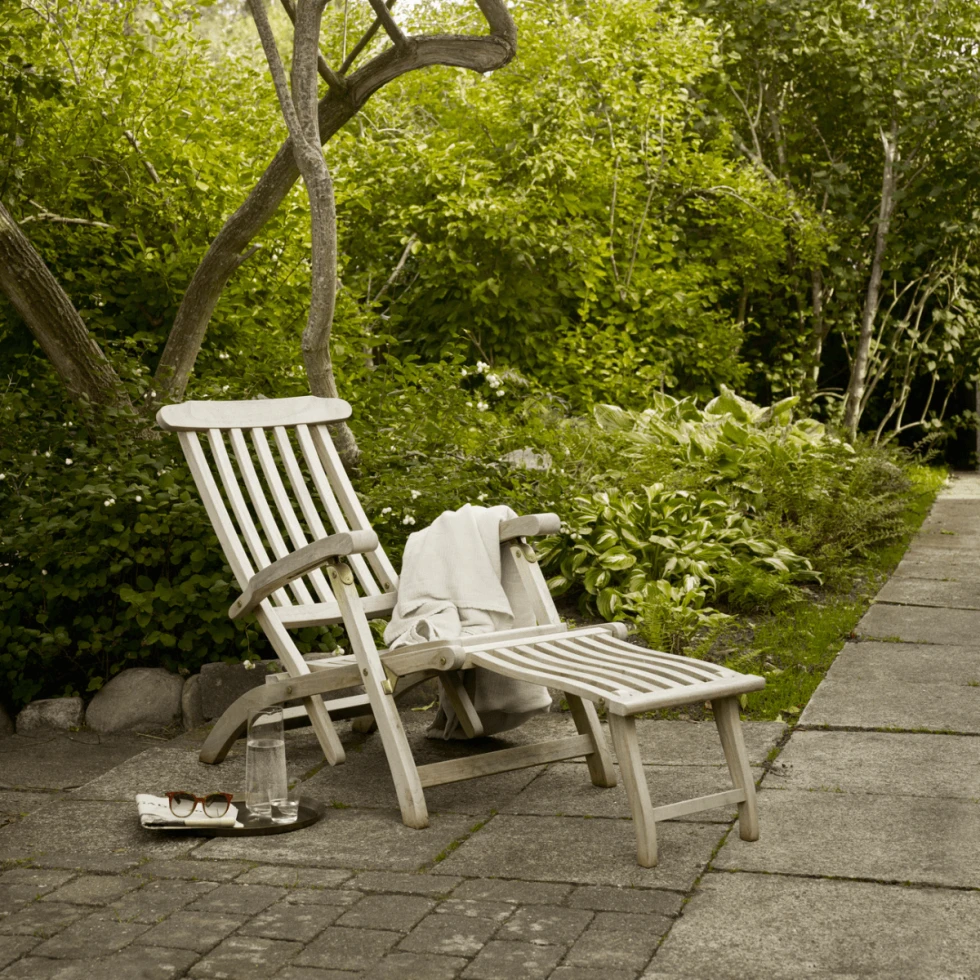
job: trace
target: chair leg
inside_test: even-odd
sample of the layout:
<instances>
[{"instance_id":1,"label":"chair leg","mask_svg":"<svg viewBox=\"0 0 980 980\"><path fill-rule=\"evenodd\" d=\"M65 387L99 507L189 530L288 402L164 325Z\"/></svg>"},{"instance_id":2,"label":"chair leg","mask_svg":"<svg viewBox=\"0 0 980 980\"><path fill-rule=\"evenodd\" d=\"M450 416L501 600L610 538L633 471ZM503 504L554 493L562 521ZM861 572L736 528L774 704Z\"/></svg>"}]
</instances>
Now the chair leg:
<instances>
[{"instance_id":1,"label":"chair leg","mask_svg":"<svg viewBox=\"0 0 980 980\"><path fill-rule=\"evenodd\" d=\"M566 692L565 695L578 733L590 735L594 748L594 752L585 757L593 785L608 788L614 787L617 782L616 772L611 754L601 729L595 707L590 701L585 701L579 697Z\"/></svg>"},{"instance_id":2,"label":"chair leg","mask_svg":"<svg viewBox=\"0 0 980 980\"><path fill-rule=\"evenodd\" d=\"M236 740L245 734L250 711L290 700L283 684L267 684L247 692L230 705L217 721L206 739L198 759L204 764L218 764L224 760ZM320 696L315 696L302 700L328 762L333 766L344 762L345 754L333 724Z\"/></svg>"},{"instance_id":3,"label":"chair leg","mask_svg":"<svg viewBox=\"0 0 980 980\"><path fill-rule=\"evenodd\" d=\"M738 701L734 696L711 701L712 708L723 749L734 786L745 791L746 800L738 804L739 831L742 840L757 841L760 833L756 799L755 785L741 730Z\"/></svg>"},{"instance_id":4,"label":"chair leg","mask_svg":"<svg viewBox=\"0 0 980 980\"><path fill-rule=\"evenodd\" d=\"M442 691L446 694L461 727L468 738L475 738L483 735L483 729L482 722L477 713L459 671L448 671L438 676Z\"/></svg>"},{"instance_id":5,"label":"chair leg","mask_svg":"<svg viewBox=\"0 0 980 980\"><path fill-rule=\"evenodd\" d=\"M321 696L314 696L303 700L309 719L326 758L331 767L345 762L345 752L338 735Z\"/></svg>"},{"instance_id":6,"label":"chair leg","mask_svg":"<svg viewBox=\"0 0 980 980\"><path fill-rule=\"evenodd\" d=\"M634 717L626 717L609 714L609 721L612 738L624 784L630 804L631 812L637 839L637 859L641 867L655 867L658 860L655 821L648 787L640 756Z\"/></svg>"}]
</instances>

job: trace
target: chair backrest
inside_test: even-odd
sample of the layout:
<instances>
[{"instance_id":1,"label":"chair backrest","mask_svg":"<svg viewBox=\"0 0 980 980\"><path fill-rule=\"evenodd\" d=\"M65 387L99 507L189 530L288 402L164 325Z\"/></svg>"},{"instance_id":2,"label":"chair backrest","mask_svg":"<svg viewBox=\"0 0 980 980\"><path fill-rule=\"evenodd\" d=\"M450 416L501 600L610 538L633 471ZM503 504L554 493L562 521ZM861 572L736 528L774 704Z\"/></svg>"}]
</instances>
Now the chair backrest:
<instances>
[{"instance_id":1,"label":"chair backrest","mask_svg":"<svg viewBox=\"0 0 980 980\"><path fill-rule=\"evenodd\" d=\"M163 407L156 416L161 429L176 431L197 486L232 571L242 590L257 571L312 541L346 530L371 530L370 525L332 441L326 425L350 418L351 406L343 400L310 396L280 399L216 402L192 401ZM286 627L324 625L342 621L340 611L324 574L318 569L276 592L262 605ZM398 580L390 561L380 546L375 551L349 558L367 616L386 615L393 609Z\"/></svg>"}]
</instances>

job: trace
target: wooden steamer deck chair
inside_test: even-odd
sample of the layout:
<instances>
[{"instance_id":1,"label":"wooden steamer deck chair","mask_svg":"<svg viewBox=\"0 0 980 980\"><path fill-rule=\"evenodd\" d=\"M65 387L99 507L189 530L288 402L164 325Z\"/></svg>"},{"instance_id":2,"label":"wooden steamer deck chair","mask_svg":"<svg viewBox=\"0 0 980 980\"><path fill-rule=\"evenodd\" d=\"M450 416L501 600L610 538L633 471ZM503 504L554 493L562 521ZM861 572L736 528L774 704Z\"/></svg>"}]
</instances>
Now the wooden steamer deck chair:
<instances>
[{"instance_id":1,"label":"wooden steamer deck chair","mask_svg":"<svg viewBox=\"0 0 980 980\"><path fill-rule=\"evenodd\" d=\"M593 785L612 788L617 777L594 707L604 705L636 828L639 865L652 868L657 862L655 822L737 803L741 839L756 840L759 832L753 779L739 725L738 696L764 687L764 678L739 674L715 664L645 649L626 643L622 623L568 630L561 622L527 536L557 533L560 520L552 514L523 517L501 523L502 561L515 562L537 619L534 626L386 650L376 648L368 620L391 615L396 601L398 578L370 525L330 438L327 425L349 418L351 407L340 399L301 397L237 402L189 402L163 407L156 417L160 427L177 433L201 496L242 593L229 610L233 619L253 612L285 668L231 706L215 725L200 754L201 762L219 763L244 731L250 709L289 702L287 717L306 714L331 766L345 761L333 719L350 718L365 731L377 725L393 778L404 823L416 829L428 826L424 787L584 756ZM578 734L421 766L415 764L394 698L419 680L437 676L467 736L483 733L459 672L474 666L563 691ZM710 700L733 785L731 790L653 808L639 754L634 716L642 712ZM289 629L343 623L353 654L306 661L290 637ZM356 695L337 696L344 688L356 688Z\"/></svg>"}]
</instances>

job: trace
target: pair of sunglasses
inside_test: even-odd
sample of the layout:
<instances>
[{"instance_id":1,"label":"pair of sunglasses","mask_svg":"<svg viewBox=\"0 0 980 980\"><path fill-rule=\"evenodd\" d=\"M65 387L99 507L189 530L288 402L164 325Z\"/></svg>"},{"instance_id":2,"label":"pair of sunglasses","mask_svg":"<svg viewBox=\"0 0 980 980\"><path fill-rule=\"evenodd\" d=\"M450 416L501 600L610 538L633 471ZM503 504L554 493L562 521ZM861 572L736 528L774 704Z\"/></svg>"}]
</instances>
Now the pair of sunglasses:
<instances>
[{"instance_id":1,"label":"pair of sunglasses","mask_svg":"<svg viewBox=\"0 0 980 980\"><path fill-rule=\"evenodd\" d=\"M204 814L209 817L220 818L227 813L234 795L227 793L211 793L204 797L198 797L186 791L171 791L166 793L169 803L169 807L174 816L180 818L189 817L200 802Z\"/></svg>"}]
</instances>

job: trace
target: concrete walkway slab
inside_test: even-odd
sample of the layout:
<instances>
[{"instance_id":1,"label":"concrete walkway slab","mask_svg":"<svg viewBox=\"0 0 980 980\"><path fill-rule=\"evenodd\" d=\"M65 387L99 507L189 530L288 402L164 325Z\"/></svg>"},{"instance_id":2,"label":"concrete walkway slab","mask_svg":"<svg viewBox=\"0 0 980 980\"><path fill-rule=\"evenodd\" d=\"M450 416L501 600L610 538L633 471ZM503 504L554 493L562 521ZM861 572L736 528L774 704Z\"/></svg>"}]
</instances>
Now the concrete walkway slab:
<instances>
[{"instance_id":1,"label":"concrete walkway slab","mask_svg":"<svg viewBox=\"0 0 980 980\"><path fill-rule=\"evenodd\" d=\"M950 892L852 882L744 874L710 874L704 879L643 976L649 980L703 980L831 980L965 980L976 977L980 948L980 892Z\"/></svg>"},{"instance_id":2,"label":"concrete walkway slab","mask_svg":"<svg viewBox=\"0 0 980 980\"><path fill-rule=\"evenodd\" d=\"M194 851L194 857L215 860L239 860L313 867L377 870L412 871L431 863L470 831L473 825L471 816L430 814L430 826L424 830L416 830L403 826L398 811L359 809L330 809L319 822L299 833L259 837L236 838L224 837L206 841Z\"/></svg>"},{"instance_id":3,"label":"concrete walkway slab","mask_svg":"<svg viewBox=\"0 0 980 980\"><path fill-rule=\"evenodd\" d=\"M497 808L502 813L553 816L563 815L628 819L631 815L629 803L621 781L613 788L594 787L583 772L584 767L571 764L555 764L539 775L521 793ZM733 785L726 766L645 766L652 801L655 806L731 789ZM736 809L732 807L698 813L680 819L716 823L729 823ZM756 780L763 774L761 768L756 771Z\"/></svg>"},{"instance_id":4,"label":"concrete walkway slab","mask_svg":"<svg viewBox=\"0 0 980 980\"><path fill-rule=\"evenodd\" d=\"M778 771L766 775L765 789L827 790L836 792L980 800L980 738L951 735L909 734L879 732L797 731L779 757Z\"/></svg>"},{"instance_id":5,"label":"concrete walkway slab","mask_svg":"<svg viewBox=\"0 0 980 980\"><path fill-rule=\"evenodd\" d=\"M953 646L980 647L980 611L949 608L939 609L909 607L876 603L867 612L854 631L857 637L870 640L900 640L905 643L934 644Z\"/></svg>"},{"instance_id":6,"label":"concrete walkway slab","mask_svg":"<svg viewBox=\"0 0 980 980\"><path fill-rule=\"evenodd\" d=\"M888 796L836 792L764 791L758 795L762 834L758 842L743 842L733 832L712 863L714 868L784 874L854 878L980 889L980 804L975 800Z\"/></svg>"},{"instance_id":7,"label":"concrete walkway slab","mask_svg":"<svg viewBox=\"0 0 980 980\"><path fill-rule=\"evenodd\" d=\"M847 643L830 668L799 719L802 725L877 729L890 728L980 734L980 649L893 643Z\"/></svg>"},{"instance_id":8,"label":"concrete walkway slab","mask_svg":"<svg viewBox=\"0 0 980 980\"><path fill-rule=\"evenodd\" d=\"M31 736L11 736L0 741L0 789L39 790L64 790L78 787L151 747L161 743L131 734L105 735L84 731L75 733L41 732Z\"/></svg>"},{"instance_id":9,"label":"concrete walkway slab","mask_svg":"<svg viewBox=\"0 0 980 980\"><path fill-rule=\"evenodd\" d=\"M876 602L893 604L976 610L980 610L980 575L967 577L960 579L943 578L927 579L902 575L895 575L882 587L876 598Z\"/></svg>"},{"instance_id":10,"label":"concrete walkway slab","mask_svg":"<svg viewBox=\"0 0 980 980\"><path fill-rule=\"evenodd\" d=\"M970 580L980 576L980 555L964 552L946 553L931 549L918 549L914 544L907 550L894 574L903 577L912 577L938 579Z\"/></svg>"},{"instance_id":11,"label":"concrete walkway slab","mask_svg":"<svg viewBox=\"0 0 980 980\"><path fill-rule=\"evenodd\" d=\"M661 824L657 829L661 859L658 868L647 869L637 866L635 832L631 821L501 814L492 818L480 831L462 844L433 869L434 873L466 876L516 878L535 881L554 881L626 887L660 888L687 890L700 873L723 832L717 825L675 822Z\"/></svg>"}]
</instances>

